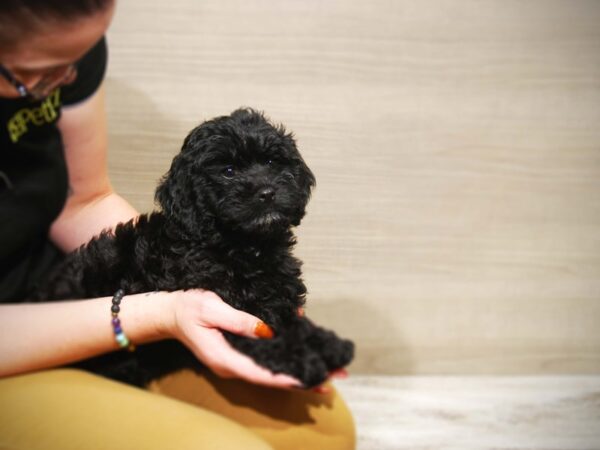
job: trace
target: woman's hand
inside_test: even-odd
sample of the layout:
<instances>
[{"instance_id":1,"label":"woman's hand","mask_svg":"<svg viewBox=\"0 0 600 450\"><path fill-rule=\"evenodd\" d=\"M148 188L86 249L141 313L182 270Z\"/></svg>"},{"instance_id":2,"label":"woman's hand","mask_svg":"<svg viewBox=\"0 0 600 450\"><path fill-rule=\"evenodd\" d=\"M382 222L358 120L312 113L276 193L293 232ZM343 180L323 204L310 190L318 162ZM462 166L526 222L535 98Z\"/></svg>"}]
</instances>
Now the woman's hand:
<instances>
[{"instance_id":1,"label":"woman's hand","mask_svg":"<svg viewBox=\"0 0 600 450\"><path fill-rule=\"evenodd\" d=\"M187 346L196 356L200 360L219 376L240 378L253 383L275 387L284 388L301 387L301 382L293 377L282 374L274 374L268 370L258 365L249 357L232 348L225 339L220 330L224 330L252 338L272 338L272 332L270 328L256 317L234 308L227 304L213 292L195 289L186 291L178 291L171 293L175 296L173 304L173 315L170 326L170 334Z\"/></svg>"}]
</instances>

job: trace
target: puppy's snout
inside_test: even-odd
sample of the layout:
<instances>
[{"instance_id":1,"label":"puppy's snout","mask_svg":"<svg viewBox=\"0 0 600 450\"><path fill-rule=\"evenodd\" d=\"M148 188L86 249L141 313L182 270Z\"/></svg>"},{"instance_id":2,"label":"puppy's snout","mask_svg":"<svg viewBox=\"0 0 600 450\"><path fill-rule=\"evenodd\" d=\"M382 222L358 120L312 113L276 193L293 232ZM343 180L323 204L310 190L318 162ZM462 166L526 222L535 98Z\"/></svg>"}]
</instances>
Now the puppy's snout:
<instances>
[{"instance_id":1,"label":"puppy's snout","mask_svg":"<svg viewBox=\"0 0 600 450\"><path fill-rule=\"evenodd\" d=\"M261 189L259 192L259 197L260 201L265 203L269 203L273 201L275 197L275 191L272 187L268 187Z\"/></svg>"}]
</instances>

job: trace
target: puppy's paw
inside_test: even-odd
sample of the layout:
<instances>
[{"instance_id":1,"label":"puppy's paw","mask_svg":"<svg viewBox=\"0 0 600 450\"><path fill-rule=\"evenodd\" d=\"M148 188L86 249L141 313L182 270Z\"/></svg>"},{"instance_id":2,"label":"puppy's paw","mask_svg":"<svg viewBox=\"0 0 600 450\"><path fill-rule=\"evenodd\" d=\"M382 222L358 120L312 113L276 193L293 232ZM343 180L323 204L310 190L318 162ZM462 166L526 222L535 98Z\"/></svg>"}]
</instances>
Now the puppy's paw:
<instances>
[{"instance_id":1,"label":"puppy's paw","mask_svg":"<svg viewBox=\"0 0 600 450\"><path fill-rule=\"evenodd\" d=\"M350 364L354 356L355 346L352 341L344 339L337 339L337 342L332 343L331 347L332 351L325 352L323 356L329 370L332 371L345 367Z\"/></svg>"},{"instance_id":2,"label":"puppy's paw","mask_svg":"<svg viewBox=\"0 0 600 450\"><path fill-rule=\"evenodd\" d=\"M328 379L329 373L328 367L321 357L321 356L314 352L304 354L304 357L296 361L292 370L292 375L299 379L305 388L311 388L320 385Z\"/></svg>"},{"instance_id":3,"label":"puppy's paw","mask_svg":"<svg viewBox=\"0 0 600 450\"><path fill-rule=\"evenodd\" d=\"M319 385L326 381L329 377L331 372L344 367L348 365L352 359L354 354L354 344L350 341L340 339L336 337L317 351L305 347L302 357L299 354L292 367L292 375L302 381L304 387L311 388Z\"/></svg>"},{"instance_id":4,"label":"puppy's paw","mask_svg":"<svg viewBox=\"0 0 600 450\"><path fill-rule=\"evenodd\" d=\"M307 341L312 350L318 353L329 371L333 371L347 366L352 360L354 356L354 344L352 341L338 337L334 332L311 324L311 327Z\"/></svg>"}]
</instances>

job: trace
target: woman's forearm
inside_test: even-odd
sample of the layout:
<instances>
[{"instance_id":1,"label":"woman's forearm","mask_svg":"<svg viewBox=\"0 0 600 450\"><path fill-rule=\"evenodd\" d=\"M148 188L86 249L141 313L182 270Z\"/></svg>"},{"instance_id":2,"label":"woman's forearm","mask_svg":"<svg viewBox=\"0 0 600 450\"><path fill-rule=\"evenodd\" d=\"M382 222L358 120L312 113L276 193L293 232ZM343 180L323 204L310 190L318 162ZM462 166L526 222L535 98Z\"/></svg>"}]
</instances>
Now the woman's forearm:
<instances>
[{"instance_id":1,"label":"woman's forearm","mask_svg":"<svg viewBox=\"0 0 600 450\"><path fill-rule=\"evenodd\" d=\"M113 192L108 192L93 198L79 199L75 196L69 198L61 214L52 225L50 231L50 236L54 243L65 252L71 252L105 229L114 228L118 223L127 222L139 214L125 199Z\"/></svg>"},{"instance_id":2,"label":"woman's forearm","mask_svg":"<svg viewBox=\"0 0 600 450\"><path fill-rule=\"evenodd\" d=\"M10 375L67 364L76 361L119 349L115 340L111 324L111 297L93 299L29 304L14 304L0 305L0 376ZM123 298L119 315L124 332L133 343L144 343L169 337L171 326L173 320L172 293L158 292L156 293L129 295Z\"/></svg>"}]
</instances>

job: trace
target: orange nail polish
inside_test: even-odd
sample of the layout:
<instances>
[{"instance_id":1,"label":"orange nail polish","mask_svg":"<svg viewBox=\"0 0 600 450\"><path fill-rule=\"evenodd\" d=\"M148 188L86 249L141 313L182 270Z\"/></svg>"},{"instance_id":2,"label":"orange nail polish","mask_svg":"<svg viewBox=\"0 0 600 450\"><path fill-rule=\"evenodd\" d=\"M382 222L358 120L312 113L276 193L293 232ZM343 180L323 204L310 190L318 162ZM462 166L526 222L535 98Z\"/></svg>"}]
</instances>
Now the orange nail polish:
<instances>
[{"instance_id":1,"label":"orange nail polish","mask_svg":"<svg viewBox=\"0 0 600 450\"><path fill-rule=\"evenodd\" d=\"M259 321L256 325L254 331L255 335L260 338L269 339L273 338L274 334L272 329L265 323L261 321Z\"/></svg>"},{"instance_id":2,"label":"orange nail polish","mask_svg":"<svg viewBox=\"0 0 600 450\"><path fill-rule=\"evenodd\" d=\"M303 307L298 307L297 312L298 316L300 317L304 317L305 315L305 311Z\"/></svg>"}]
</instances>

